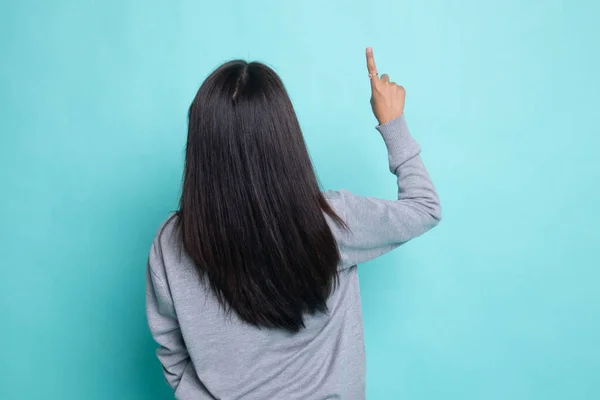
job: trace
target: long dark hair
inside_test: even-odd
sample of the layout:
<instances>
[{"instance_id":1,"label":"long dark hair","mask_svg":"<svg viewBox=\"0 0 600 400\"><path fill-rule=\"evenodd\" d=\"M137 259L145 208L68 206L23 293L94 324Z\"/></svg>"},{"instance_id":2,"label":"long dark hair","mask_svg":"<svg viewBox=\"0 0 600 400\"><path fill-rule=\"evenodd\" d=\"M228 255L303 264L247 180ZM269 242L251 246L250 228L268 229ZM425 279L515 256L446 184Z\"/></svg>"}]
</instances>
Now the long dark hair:
<instances>
[{"instance_id":1,"label":"long dark hair","mask_svg":"<svg viewBox=\"0 0 600 400\"><path fill-rule=\"evenodd\" d=\"M261 63L236 60L224 64L211 74L200 87L190 108L184 179L178 219L184 247L193 260L202 279L208 279L210 286L225 309L236 312L242 320L258 327L282 328L296 333L304 327L304 315L327 311L326 301L337 282L337 267L340 257L336 241L326 221L325 213L336 223L344 225L321 193L294 109L282 82L273 70Z\"/></svg>"}]
</instances>

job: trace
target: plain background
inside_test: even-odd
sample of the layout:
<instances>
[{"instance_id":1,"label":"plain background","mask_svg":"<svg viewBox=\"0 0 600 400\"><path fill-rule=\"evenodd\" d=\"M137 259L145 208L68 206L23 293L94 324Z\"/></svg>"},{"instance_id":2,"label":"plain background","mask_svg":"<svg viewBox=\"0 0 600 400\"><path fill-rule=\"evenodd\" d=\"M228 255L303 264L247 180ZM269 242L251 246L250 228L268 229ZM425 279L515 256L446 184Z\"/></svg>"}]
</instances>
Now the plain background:
<instances>
[{"instance_id":1,"label":"plain background","mask_svg":"<svg viewBox=\"0 0 600 400\"><path fill-rule=\"evenodd\" d=\"M408 88L406 115L443 202L444 220L438 228L393 253L360 268L368 365L368 399L383 399L600 399L600 276L598 214L600 195L600 50L600 5L597 1L471 0L292 1L277 0L161 1L3 0L0 4L0 267L0 344L0 399L165 399L172 396L163 381L144 316L144 271L148 249L158 224L177 206L188 106L204 77L221 62L237 57L268 62L281 75L294 102L323 187L388 198L395 195L394 179L387 170L385 150L371 114L363 48L373 45L380 70Z\"/></svg>"}]
</instances>

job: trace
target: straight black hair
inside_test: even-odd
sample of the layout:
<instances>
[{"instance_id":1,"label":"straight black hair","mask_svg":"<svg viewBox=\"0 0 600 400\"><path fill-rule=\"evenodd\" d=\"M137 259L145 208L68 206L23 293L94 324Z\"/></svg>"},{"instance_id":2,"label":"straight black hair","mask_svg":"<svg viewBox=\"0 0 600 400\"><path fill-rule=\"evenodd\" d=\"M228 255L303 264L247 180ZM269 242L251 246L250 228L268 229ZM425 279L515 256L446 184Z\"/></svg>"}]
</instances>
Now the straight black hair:
<instances>
[{"instance_id":1,"label":"straight black hair","mask_svg":"<svg viewBox=\"0 0 600 400\"><path fill-rule=\"evenodd\" d=\"M190 107L184 178L178 218L184 248L194 262L202 280L207 279L222 306L228 311L234 311L243 320L257 327L281 328L295 333L304 327L304 315L327 311L326 302L337 282L340 257L337 245L324 213L338 224L345 226L322 195L294 109L282 82L274 70L260 63L237 60L226 63L213 72L200 87Z\"/></svg>"}]
</instances>

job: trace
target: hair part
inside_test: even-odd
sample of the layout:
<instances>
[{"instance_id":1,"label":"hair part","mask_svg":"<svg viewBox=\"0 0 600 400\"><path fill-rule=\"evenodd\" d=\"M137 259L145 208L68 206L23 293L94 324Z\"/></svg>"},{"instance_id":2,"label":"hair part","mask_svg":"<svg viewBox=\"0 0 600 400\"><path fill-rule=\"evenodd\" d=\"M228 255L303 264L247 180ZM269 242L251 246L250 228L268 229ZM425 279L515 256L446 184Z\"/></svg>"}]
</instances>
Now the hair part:
<instances>
[{"instance_id":1,"label":"hair part","mask_svg":"<svg viewBox=\"0 0 600 400\"><path fill-rule=\"evenodd\" d=\"M304 315L327 311L326 302L337 282L340 256L336 241L324 214L344 226L321 192L294 109L282 82L273 70L261 63L236 60L222 65L207 78L198 91L190 107L182 196L177 214L184 248L194 262L201 278L207 280L222 306L229 311L234 311L244 321L258 327L281 328L295 333L304 327Z\"/></svg>"}]
</instances>

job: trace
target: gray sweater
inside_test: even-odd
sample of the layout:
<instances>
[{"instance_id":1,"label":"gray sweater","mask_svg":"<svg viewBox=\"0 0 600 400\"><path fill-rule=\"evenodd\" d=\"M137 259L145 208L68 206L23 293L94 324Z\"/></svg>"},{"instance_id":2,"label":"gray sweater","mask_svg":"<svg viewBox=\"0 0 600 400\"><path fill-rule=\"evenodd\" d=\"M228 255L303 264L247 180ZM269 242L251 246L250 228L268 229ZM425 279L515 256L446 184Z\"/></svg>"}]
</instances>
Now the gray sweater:
<instances>
[{"instance_id":1,"label":"gray sweater","mask_svg":"<svg viewBox=\"0 0 600 400\"><path fill-rule=\"evenodd\" d=\"M306 329L294 334L280 330L258 329L243 322L233 313L226 316L206 284L200 282L192 262L184 252L172 220L162 227L154 241L149 255L146 298L148 323L152 334L159 346L157 353L169 385L173 388L177 399L311 400L324 399L360 400L365 398L365 354L357 265L371 260L422 234L436 225L441 217L438 197L419 155L420 147L410 135L403 116L377 127L387 147L390 171L397 176L398 200L394 201L353 195L347 191L326 192L326 196L335 211L348 224L349 230L340 229L332 220L328 221L337 241L341 255L339 285L327 301L329 313L305 317Z\"/></svg>"}]
</instances>

